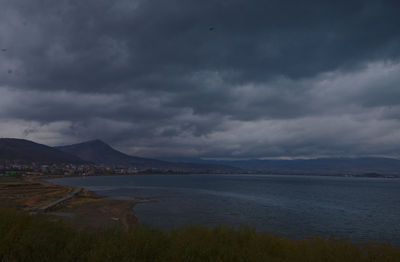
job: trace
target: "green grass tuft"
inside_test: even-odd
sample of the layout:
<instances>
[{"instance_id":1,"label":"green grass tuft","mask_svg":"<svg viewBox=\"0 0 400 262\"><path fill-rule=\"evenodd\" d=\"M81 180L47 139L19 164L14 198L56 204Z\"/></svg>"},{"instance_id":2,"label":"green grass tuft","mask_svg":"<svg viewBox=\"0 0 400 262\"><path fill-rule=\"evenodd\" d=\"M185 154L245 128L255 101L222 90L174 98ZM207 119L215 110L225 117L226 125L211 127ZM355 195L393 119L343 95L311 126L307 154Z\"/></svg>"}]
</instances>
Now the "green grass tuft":
<instances>
[{"instance_id":1,"label":"green grass tuft","mask_svg":"<svg viewBox=\"0 0 400 262\"><path fill-rule=\"evenodd\" d=\"M68 261L158 261L162 262L195 261L225 261L229 262L242 261L284 261L309 262L316 261L320 262L393 261L400 261L400 248L386 243L357 245L347 240L341 240L317 238L305 240L294 240L265 233L260 233L248 228L236 230L226 226L221 226L211 229L201 226L194 226L168 231L153 230L140 226L128 232L112 229L106 229L95 232L78 231L66 223L60 222L45 216L31 215L11 210L0 210L0 261L42 261L55 261L59 262Z\"/></svg>"}]
</instances>

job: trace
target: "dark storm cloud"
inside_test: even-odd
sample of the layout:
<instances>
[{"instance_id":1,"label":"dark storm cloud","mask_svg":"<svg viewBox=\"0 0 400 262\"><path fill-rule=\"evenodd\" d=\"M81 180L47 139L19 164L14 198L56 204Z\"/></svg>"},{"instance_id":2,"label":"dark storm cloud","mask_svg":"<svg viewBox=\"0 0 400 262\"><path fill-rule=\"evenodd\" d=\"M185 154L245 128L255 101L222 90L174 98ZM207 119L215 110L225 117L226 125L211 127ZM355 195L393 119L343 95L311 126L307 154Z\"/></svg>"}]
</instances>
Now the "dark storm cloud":
<instances>
[{"instance_id":1,"label":"dark storm cloud","mask_svg":"<svg viewBox=\"0 0 400 262\"><path fill-rule=\"evenodd\" d=\"M143 89L180 90L185 87L202 88L202 84L190 82L190 78L198 72L218 71L225 82L232 84L238 82L260 81L281 75L291 78L299 78L330 70L360 66L363 62L375 59L393 59L398 57L400 30L397 11L400 5L394 1L347 1L343 2L305 1L300 4L288 1L192 1L38 1L21 4L10 2L10 9L18 13L17 24L9 28L25 26L21 31L38 31L25 39L20 34L9 40L11 57L17 57L24 53L22 68L26 71L26 78L14 80L29 87L74 89L104 92L128 88ZM215 26L213 31L208 30L210 25ZM12 43L16 39L23 43Z\"/></svg>"},{"instance_id":2,"label":"dark storm cloud","mask_svg":"<svg viewBox=\"0 0 400 262\"><path fill-rule=\"evenodd\" d=\"M254 157L271 156L373 154L393 154L400 146L394 142L399 136L399 88L400 20L397 15L400 5L397 1L253 1L233 0L229 1L159 0L146 1L62 0L15 1L1 0L0 23L0 117L3 121L1 136L20 136L55 144L73 142L98 137L131 152L144 155L183 154L202 156L250 156Z\"/></svg>"}]
</instances>

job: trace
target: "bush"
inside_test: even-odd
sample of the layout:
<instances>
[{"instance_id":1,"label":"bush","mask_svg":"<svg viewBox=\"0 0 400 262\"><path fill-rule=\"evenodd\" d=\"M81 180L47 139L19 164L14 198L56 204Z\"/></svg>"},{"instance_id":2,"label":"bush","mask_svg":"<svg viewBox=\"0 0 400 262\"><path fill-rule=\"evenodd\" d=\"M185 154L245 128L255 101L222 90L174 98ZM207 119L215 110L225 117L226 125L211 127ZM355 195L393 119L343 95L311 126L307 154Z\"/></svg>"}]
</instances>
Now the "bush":
<instances>
[{"instance_id":1,"label":"bush","mask_svg":"<svg viewBox=\"0 0 400 262\"><path fill-rule=\"evenodd\" d=\"M140 226L130 231L121 231L117 229L106 229L95 232L78 231L66 223L58 221L42 215L31 215L10 210L0 210L0 261L129 261L218 261L318 261L331 262L362 261L400 261L400 248L385 243L357 245L345 240L315 238L307 240L293 240L264 233L257 232L253 229L245 228L238 230L225 226L221 226L211 229L200 226L194 226L168 231L153 230Z\"/></svg>"}]
</instances>

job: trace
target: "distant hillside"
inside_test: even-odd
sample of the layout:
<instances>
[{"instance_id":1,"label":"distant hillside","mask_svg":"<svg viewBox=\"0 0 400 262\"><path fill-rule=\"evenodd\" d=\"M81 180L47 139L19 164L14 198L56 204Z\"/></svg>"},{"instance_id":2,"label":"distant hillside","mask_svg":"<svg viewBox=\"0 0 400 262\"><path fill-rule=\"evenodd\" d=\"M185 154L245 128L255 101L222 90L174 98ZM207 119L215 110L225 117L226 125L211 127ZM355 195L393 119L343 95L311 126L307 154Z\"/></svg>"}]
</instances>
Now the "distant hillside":
<instances>
[{"instance_id":1,"label":"distant hillside","mask_svg":"<svg viewBox=\"0 0 400 262\"><path fill-rule=\"evenodd\" d=\"M61 151L45 145L40 144L27 140L22 139L4 138L0 138L0 161L11 161L25 163L30 163L34 162L42 164L61 164L63 163L80 164L88 163L75 156Z\"/></svg>"},{"instance_id":2,"label":"distant hillside","mask_svg":"<svg viewBox=\"0 0 400 262\"><path fill-rule=\"evenodd\" d=\"M164 161L146 158L137 157L128 155L114 149L112 147L100 140L94 140L90 141L71 145L55 147L57 149L62 151L76 156L82 159L98 164L114 166L126 166L149 167L153 166L161 167L168 166L169 163Z\"/></svg>"},{"instance_id":3,"label":"distant hillside","mask_svg":"<svg viewBox=\"0 0 400 262\"><path fill-rule=\"evenodd\" d=\"M384 174L396 174L400 175L400 160L389 158L377 158L371 157L369 158L325 158L309 159L287 160L252 160L230 161L202 161L206 163L223 164L241 168L254 170L262 172L291 173L302 173L307 174L311 173L316 174L362 174L374 172Z\"/></svg>"},{"instance_id":4,"label":"distant hillside","mask_svg":"<svg viewBox=\"0 0 400 262\"><path fill-rule=\"evenodd\" d=\"M55 147L62 151L76 156L84 160L92 162L99 165L144 168L166 169L188 171L199 171L203 172L208 170L226 172L237 170L237 168L235 168L217 164L208 164L186 163L177 163L159 160L128 155L114 149L112 147L100 140L94 140L77 144Z\"/></svg>"},{"instance_id":5,"label":"distant hillside","mask_svg":"<svg viewBox=\"0 0 400 262\"><path fill-rule=\"evenodd\" d=\"M255 159L251 160L231 161L198 160L194 159L173 159L178 162L165 161L128 155L114 149L105 143L99 140L95 140L77 144L52 148L48 146L22 139L4 138L0 138L0 161L11 161L24 163L55 164L67 163L76 164L83 164L90 163L118 167L130 167L143 168L166 169L174 171L192 172L227 173L250 173L295 174L346 175L346 174L357 175L363 175L374 176L382 174L400 176L400 160L389 158L326 158L291 160L259 160Z\"/></svg>"}]
</instances>

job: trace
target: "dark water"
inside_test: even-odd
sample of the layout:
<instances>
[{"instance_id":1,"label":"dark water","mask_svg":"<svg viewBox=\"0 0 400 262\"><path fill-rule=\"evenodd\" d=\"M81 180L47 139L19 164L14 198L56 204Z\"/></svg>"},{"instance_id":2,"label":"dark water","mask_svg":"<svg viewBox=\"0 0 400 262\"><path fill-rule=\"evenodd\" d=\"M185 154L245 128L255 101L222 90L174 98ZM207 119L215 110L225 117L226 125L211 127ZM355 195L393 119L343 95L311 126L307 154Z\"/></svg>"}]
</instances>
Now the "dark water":
<instances>
[{"instance_id":1,"label":"dark water","mask_svg":"<svg viewBox=\"0 0 400 262\"><path fill-rule=\"evenodd\" d=\"M317 235L327 237L331 235L339 238L348 237L352 240L358 242L367 240L390 241L396 245L400 244L400 179L394 179L295 176L236 175L138 175L132 176L97 177L54 179L53 182L64 185L77 185L113 198L132 198L136 196L155 201L136 205L134 209L140 221L150 226L165 229L190 224L201 224L210 226L225 224L236 226L245 225L253 226L260 231L266 231L296 238Z\"/></svg>"}]
</instances>

